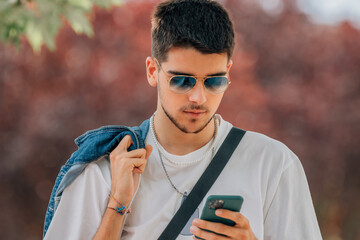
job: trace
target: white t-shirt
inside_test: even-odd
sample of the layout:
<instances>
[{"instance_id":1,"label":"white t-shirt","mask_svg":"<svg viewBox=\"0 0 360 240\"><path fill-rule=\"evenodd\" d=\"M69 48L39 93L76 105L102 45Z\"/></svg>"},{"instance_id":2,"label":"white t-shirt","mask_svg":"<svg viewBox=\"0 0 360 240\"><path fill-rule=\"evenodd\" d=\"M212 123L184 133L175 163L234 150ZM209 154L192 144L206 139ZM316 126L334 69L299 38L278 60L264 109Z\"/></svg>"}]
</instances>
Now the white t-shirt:
<instances>
[{"instance_id":1,"label":"white t-shirt","mask_svg":"<svg viewBox=\"0 0 360 240\"><path fill-rule=\"evenodd\" d=\"M273 240L315 240L322 239L313 206L305 174L297 156L287 148L284 144L258 133L247 131L245 135L217 180L211 188L204 199L209 195L242 195L244 201L240 212L249 220L251 228L258 239ZM91 239L96 232L106 208L111 185L110 164L104 157L87 166L81 175L69 186L64 191L59 205L44 239ZM132 240L157 239L181 205L182 197L171 185L160 162L159 152L153 139L152 133L149 129L145 142L154 147L131 205L132 212L125 220L121 240ZM190 192L193 187L211 160L210 141L207 145L191 153L181 156L171 154L162 149L165 154L162 158L169 176L176 187L182 192ZM220 123L214 144L216 152L233 126L217 115ZM204 204L204 200L199 206L195 217L199 217ZM179 235L178 240L193 239L190 235Z\"/></svg>"}]
</instances>

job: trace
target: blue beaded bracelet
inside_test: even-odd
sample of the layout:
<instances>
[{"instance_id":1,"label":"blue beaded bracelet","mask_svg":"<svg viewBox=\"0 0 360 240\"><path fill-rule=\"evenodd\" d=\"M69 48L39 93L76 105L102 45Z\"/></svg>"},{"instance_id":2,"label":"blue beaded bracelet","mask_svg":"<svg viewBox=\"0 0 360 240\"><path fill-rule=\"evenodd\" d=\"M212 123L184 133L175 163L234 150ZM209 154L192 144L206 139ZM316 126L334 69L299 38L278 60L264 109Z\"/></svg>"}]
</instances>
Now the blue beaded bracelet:
<instances>
[{"instance_id":1,"label":"blue beaded bracelet","mask_svg":"<svg viewBox=\"0 0 360 240\"><path fill-rule=\"evenodd\" d=\"M106 207L115 211L121 215L122 215L126 214L131 213L131 208L127 208L122 204L121 204L110 192L109 197L112 197L121 207L116 206L116 208L110 207L108 206Z\"/></svg>"},{"instance_id":2,"label":"blue beaded bracelet","mask_svg":"<svg viewBox=\"0 0 360 240\"><path fill-rule=\"evenodd\" d=\"M129 212L126 208L127 207L121 206L123 207L118 207L118 206L115 208L107 206L107 208L114 210L121 215L123 215L127 213L129 213ZM125 212L124 210L125 209Z\"/></svg>"}]
</instances>

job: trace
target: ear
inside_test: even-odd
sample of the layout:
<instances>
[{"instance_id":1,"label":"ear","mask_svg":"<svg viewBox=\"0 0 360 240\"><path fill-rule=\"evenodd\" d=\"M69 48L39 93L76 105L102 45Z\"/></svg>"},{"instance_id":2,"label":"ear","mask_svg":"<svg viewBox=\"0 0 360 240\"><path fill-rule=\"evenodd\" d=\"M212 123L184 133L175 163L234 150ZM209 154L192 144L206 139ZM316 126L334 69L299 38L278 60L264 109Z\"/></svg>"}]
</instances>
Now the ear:
<instances>
[{"instance_id":1,"label":"ear","mask_svg":"<svg viewBox=\"0 0 360 240\"><path fill-rule=\"evenodd\" d=\"M157 81L158 75L157 77L158 70L157 72L157 67L156 63L153 58L149 57L146 58L146 63L147 79L150 86L155 87L157 86Z\"/></svg>"},{"instance_id":2,"label":"ear","mask_svg":"<svg viewBox=\"0 0 360 240\"><path fill-rule=\"evenodd\" d=\"M231 67L233 63L233 62L234 61L230 60L227 66L227 72L229 73Z\"/></svg>"}]
</instances>

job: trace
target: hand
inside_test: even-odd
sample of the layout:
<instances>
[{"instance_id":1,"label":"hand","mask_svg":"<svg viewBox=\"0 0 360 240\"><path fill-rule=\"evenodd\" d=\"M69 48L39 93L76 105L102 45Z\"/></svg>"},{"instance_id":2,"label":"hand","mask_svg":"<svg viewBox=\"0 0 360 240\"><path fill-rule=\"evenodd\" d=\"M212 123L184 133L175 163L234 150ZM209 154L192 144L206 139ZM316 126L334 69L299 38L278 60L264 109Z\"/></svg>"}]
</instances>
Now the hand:
<instances>
[{"instance_id":1,"label":"hand","mask_svg":"<svg viewBox=\"0 0 360 240\"><path fill-rule=\"evenodd\" d=\"M120 142L116 148L111 152L109 156L110 160L112 182L111 187L111 192L113 196L125 205L128 205L136 191L138 185L139 179L140 174L142 174L145 168L147 160L152 152L152 145L146 145L144 149L138 149L128 152L127 149L131 146L132 140L130 136L126 135Z\"/></svg>"},{"instance_id":2,"label":"hand","mask_svg":"<svg viewBox=\"0 0 360 240\"><path fill-rule=\"evenodd\" d=\"M234 239L241 240L255 240L257 239L251 229L248 219L238 212L236 212L224 209L219 209L215 211L216 215L223 218L229 219L235 222L235 226L230 226L220 223L212 222L204 220L198 219L194 219L190 232L199 237L203 239L210 240ZM210 230L210 231L217 232L213 233L202 230L203 229ZM217 233L227 236L223 236L216 234ZM193 239L197 240L194 235Z\"/></svg>"}]
</instances>

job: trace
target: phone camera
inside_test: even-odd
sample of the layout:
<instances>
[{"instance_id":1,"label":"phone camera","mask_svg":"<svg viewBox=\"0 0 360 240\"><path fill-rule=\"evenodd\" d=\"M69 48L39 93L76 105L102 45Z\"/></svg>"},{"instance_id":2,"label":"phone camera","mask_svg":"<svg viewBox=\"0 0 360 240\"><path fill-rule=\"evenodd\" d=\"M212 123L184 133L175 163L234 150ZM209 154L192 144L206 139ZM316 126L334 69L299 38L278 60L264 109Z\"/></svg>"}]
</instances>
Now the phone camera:
<instances>
[{"instance_id":1,"label":"phone camera","mask_svg":"<svg viewBox=\"0 0 360 240\"><path fill-rule=\"evenodd\" d=\"M210 200L208 204L208 207L211 209L218 209L223 207L224 205L224 201L222 200L212 199L214 200Z\"/></svg>"}]
</instances>

